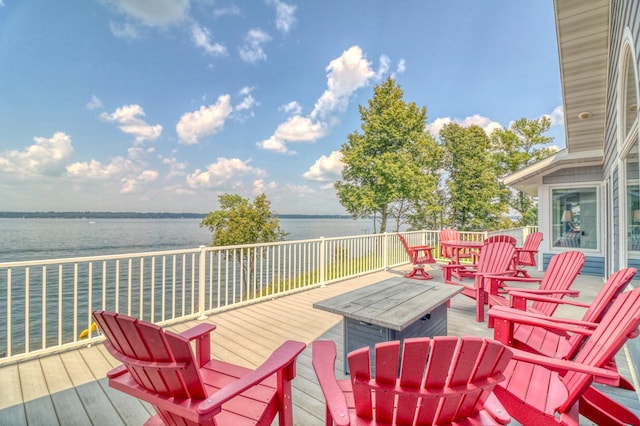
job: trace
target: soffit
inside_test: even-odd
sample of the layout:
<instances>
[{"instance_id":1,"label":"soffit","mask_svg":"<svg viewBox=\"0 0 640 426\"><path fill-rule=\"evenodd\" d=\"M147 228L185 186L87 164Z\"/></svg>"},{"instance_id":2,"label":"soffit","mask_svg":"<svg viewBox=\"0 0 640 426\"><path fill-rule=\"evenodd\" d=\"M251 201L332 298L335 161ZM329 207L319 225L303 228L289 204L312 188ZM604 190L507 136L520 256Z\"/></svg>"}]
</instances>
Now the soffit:
<instances>
[{"instance_id":1,"label":"soffit","mask_svg":"<svg viewBox=\"0 0 640 426\"><path fill-rule=\"evenodd\" d=\"M564 112L566 148L569 152L602 150L604 146L608 58L609 22L610 0L554 0ZM577 118L583 112L591 112L591 117L587 119Z\"/></svg>"},{"instance_id":2,"label":"soffit","mask_svg":"<svg viewBox=\"0 0 640 426\"><path fill-rule=\"evenodd\" d=\"M569 152L566 148L552 155L510 175L505 177L502 181L505 185L513 187L519 190L534 196L538 196L538 187L543 184L543 177L561 169L589 166L603 165L603 153L602 149L587 151Z\"/></svg>"}]
</instances>

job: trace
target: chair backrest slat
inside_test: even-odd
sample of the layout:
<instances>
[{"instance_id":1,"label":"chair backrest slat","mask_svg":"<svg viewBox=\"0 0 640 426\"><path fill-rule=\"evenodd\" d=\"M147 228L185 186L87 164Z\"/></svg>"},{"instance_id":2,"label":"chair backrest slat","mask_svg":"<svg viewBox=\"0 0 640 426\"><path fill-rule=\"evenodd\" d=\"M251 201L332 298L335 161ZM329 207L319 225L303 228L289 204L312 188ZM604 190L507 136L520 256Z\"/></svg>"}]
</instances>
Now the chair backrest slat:
<instances>
[{"instance_id":1,"label":"chair backrest slat","mask_svg":"<svg viewBox=\"0 0 640 426\"><path fill-rule=\"evenodd\" d=\"M596 323L600 322L614 301L625 289L628 284L633 278L638 270L634 268L626 268L616 272L611 275L603 287L584 314L582 320L587 322ZM585 340L584 336L578 333L573 333L568 339L571 347L571 351L563 356L571 360L578 351L581 346L581 342Z\"/></svg>"},{"instance_id":2,"label":"chair backrest slat","mask_svg":"<svg viewBox=\"0 0 640 426\"><path fill-rule=\"evenodd\" d=\"M375 346L375 378L371 379L370 352L368 347L351 352L348 357L355 406L358 417L384 423L411 424L415 418L417 424L451 423L478 413L497 382L503 379L502 373L511 357L512 351L495 341L471 337L438 336L434 338L405 338L401 353L399 341L381 343ZM372 403L371 394L375 393L375 404ZM400 372L398 378L398 366L400 361Z\"/></svg>"},{"instance_id":3,"label":"chair backrest slat","mask_svg":"<svg viewBox=\"0 0 640 426\"><path fill-rule=\"evenodd\" d=\"M568 251L554 255L551 259L539 286L539 290L567 290L572 285L585 262L585 256L582 252L576 251ZM558 306L557 304L537 301L534 301L531 306L535 310L549 316L553 315ZM563 298L564 294L550 294L549 297Z\"/></svg>"},{"instance_id":4,"label":"chair backrest slat","mask_svg":"<svg viewBox=\"0 0 640 426\"><path fill-rule=\"evenodd\" d=\"M102 311L95 311L93 315L96 321L109 339L104 345L114 356L122 361L139 385L150 391L166 396L181 398L203 398L207 395L188 340L174 333L166 332L159 326L124 315ZM179 369L173 368L178 362L185 367ZM128 358L136 362L127 362Z\"/></svg>"},{"instance_id":5,"label":"chair backrest slat","mask_svg":"<svg viewBox=\"0 0 640 426\"><path fill-rule=\"evenodd\" d=\"M447 228L440 230L439 235L439 241L460 241L461 239L459 232L456 230ZM440 246L441 256L452 258L453 254L451 247L446 247Z\"/></svg>"},{"instance_id":6,"label":"chair backrest slat","mask_svg":"<svg viewBox=\"0 0 640 426\"><path fill-rule=\"evenodd\" d=\"M496 234L498 235L493 235L486 238L484 241L485 244L493 242L506 242L511 244L515 246L517 242L516 238L512 236L503 234Z\"/></svg>"},{"instance_id":7,"label":"chair backrest slat","mask_svg":"<svg viewBox=\"0 0 640 426\"><path fill-rule=\"evenodd\" d=\"M597 367L603 367L613 358L630 336L634 336L640 323L640 288L625 292L618 296L591 335L584 344L574 361L585 365ZM575 403L592 381L592 376L570 371L562 378L569 392L569 397L559 411L563 412Z\"/></svg>"},{"instance_id":8,"label":"chair backrest slat","mask_svg":"<svg viewBox=\"0 0 640 426\"><path fill-rule=\"evenodd\" d=\"M522 266L536 266L536 256L535 256L538 251L540 245L543 240L543 236L542 232L533 232L535 233L528 234L524 242L522 247L523 251L518 251L518 264Z\"/></svg>"},{"instance_id":9,"label":"chair backrest slat","mask_svg":"<svg viewBox=\"0 0 640 426\"><path fill-rule=\"evenodd\" d=\"M480 257L478 261L477 268L477 273L501 273L508 270L513 260L515 253L515 246L506 242L492 242L484 245L480 253Z\"/></svg>"}]
</instances>

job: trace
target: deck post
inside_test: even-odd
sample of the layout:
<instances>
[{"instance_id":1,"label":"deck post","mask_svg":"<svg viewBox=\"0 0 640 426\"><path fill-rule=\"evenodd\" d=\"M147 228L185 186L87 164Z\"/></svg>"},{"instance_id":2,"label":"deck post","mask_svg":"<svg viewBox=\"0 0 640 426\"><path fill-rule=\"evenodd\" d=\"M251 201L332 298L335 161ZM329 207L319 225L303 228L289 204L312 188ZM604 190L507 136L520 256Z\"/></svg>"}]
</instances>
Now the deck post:
<instances>
[{"instance_id":1,"label":"deck post","mask_svg":"<svg viewBox=\"0 0 640 426\"><path fill-rule=\"evenodd\" d=\"M320 284L321 282L321 287L325 287L326 286L325 279L325 272L326 266L325 264L326 260L325 249L326 251L325 244L325 238L320 236L319 265L320 263L319 280Z\"/></svg>"},{"instance_id":2,"label":"deck post","mask_svg":"<svg viewBox=\"0 0 640 426\"><path fill-rule=\"evenodd\" d=\"M198 266L199 266L198 287L198 320L203 320L207 319L207 317L204 312L205 312L205 304L206 296L205 292L206 280L206 246L200 244L199 248L200 250Z\"/></svg>"}]
</instances>

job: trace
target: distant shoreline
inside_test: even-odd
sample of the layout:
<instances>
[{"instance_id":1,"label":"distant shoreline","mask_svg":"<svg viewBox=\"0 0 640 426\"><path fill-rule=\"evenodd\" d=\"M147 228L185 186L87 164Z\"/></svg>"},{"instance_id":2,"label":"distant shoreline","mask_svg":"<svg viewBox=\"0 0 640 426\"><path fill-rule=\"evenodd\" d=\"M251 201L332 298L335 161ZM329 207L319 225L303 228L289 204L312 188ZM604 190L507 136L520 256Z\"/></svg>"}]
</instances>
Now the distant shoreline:
<instances>
[{"instance_id":1,"label":"distant shoreline","mask_svg":"<svg viewBox=\"0 0 640 426\"><path fill-rule=\"evenodd\" d=\"M200 219L206 217L209 213L196 213L142 212L56 212L52 211L46 212L22 212L0 211L0 218L25 219L45 219L49 218L64 219L191 219L189 218ZM294 214L279 214L278 217L284 219L307 219L311 218L336 219L351 219L352 217L348 215L316 215Z\"/></svg>"}]
</instances>

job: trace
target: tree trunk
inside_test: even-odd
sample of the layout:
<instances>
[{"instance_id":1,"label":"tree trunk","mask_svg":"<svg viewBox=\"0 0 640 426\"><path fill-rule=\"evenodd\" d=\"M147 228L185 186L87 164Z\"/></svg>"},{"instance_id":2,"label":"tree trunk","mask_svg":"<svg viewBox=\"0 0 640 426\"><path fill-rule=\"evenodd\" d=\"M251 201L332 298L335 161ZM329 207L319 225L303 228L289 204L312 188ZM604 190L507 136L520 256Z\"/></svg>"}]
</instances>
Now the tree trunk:
<instances>
[{"instance_id":1,"label":"tree trunk","mask_svg":"<svg viewBox=\"0 0 640 426\"><path fill-rule=\"evenodd\" d=\"M389 205L385 204L381 206L381 212L380 229L380 233L382 234L386 232L386 227L388 216L388 206Z\"/></svg>"}]
</instances>

